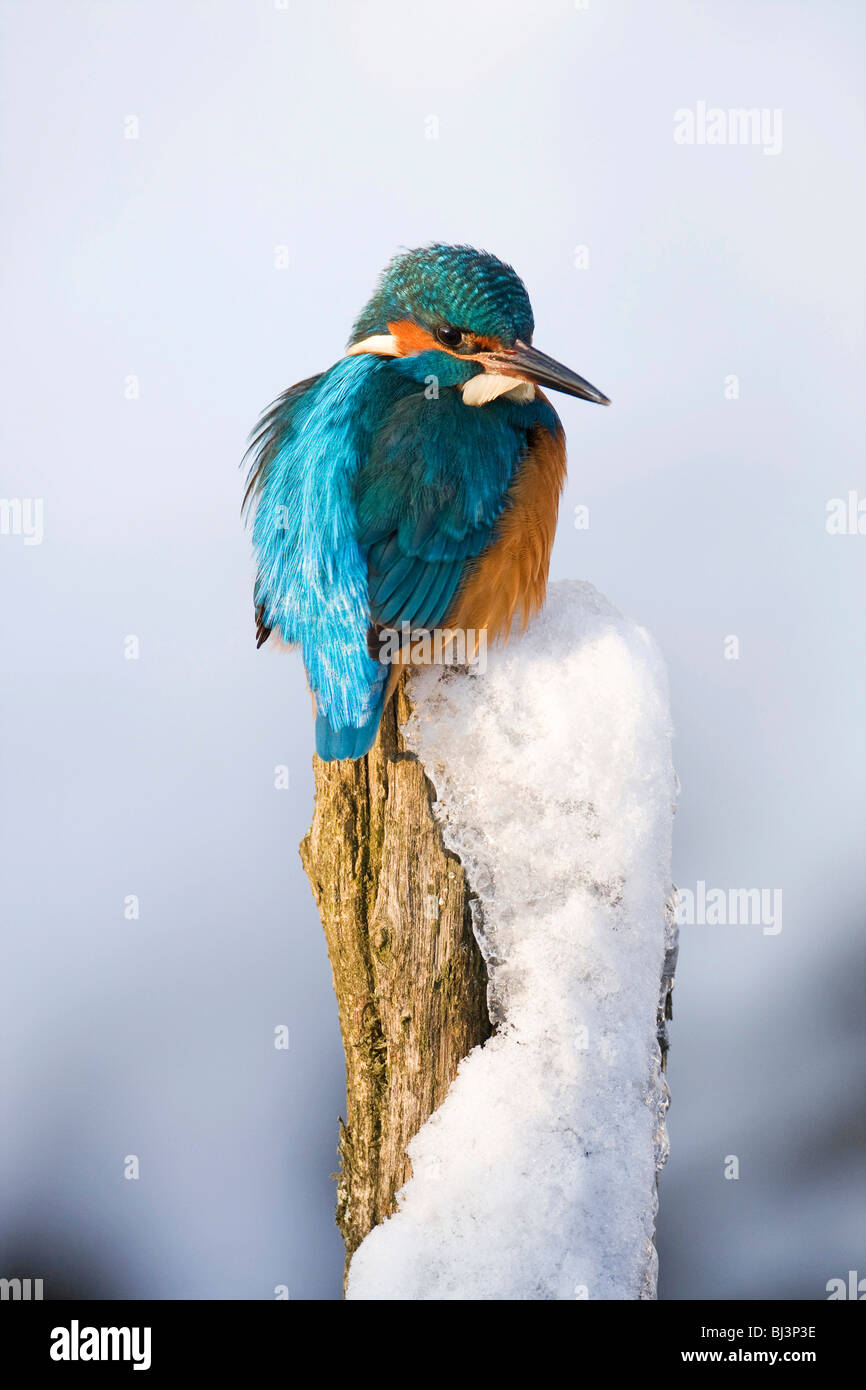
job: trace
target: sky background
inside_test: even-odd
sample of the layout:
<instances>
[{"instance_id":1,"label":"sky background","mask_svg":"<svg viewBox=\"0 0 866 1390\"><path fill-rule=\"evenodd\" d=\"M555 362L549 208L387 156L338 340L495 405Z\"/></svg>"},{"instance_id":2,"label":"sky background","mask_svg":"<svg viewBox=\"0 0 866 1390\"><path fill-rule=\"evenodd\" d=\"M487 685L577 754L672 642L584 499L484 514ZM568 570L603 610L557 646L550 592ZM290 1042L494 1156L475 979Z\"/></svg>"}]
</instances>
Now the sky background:
<instances>
[{"instance_id":1,"label":"sky background","mask_svg":"<svg viewBox=\"0 0 866 1390\"><path fill-rule=\"evenodd\" d=\"M296 849L311 817L311 719L299 660L254 649L251 547L239 521L240 457L257 414L283 387L336 361L380 269L397 248L437 240L475 243L516 265L533 298L537 343L614 398L610 411L559 397L571 461L551 574L589 580L658 638L670 670L680 794L673 871L680 886L782 889L783 928L684 926L669 1066L671 1160L660 1181L661 1297L824 1298L827 1279L866 1269L863 992L865 535L827 533L828 501L864 496L864 8L734 0L666 4L496 0L303 4L298 0L113 0L0 3L0 183L5 190L0 295L4 326L1 497L44 499L43 543L0 534L2 974L1 1272L45 1277L48 1291L181 1298L340 1297L342 1246L333 1221L336 1124L344 1099L342 1052L324 940ZM675 112L701 103L782 111L782 148L676 144ZM273 1048L276 1026L289 1027L289 1051ZM726 1155L739 1157L739 1179L724 1179ZM123 1178L129 1154L141 1163L138 1182ZM139 896L139 919L123 916L127 895ZM576 506L589 507L589 529L574 528Z\"/></svg>"}]
</instances>

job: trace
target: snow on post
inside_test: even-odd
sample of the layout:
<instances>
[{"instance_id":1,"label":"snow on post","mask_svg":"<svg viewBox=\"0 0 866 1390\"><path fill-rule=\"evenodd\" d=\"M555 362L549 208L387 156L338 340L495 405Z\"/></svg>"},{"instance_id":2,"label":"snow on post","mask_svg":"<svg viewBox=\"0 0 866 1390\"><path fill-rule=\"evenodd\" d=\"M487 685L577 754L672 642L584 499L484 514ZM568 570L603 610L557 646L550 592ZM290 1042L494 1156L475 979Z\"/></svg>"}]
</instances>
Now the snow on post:
<instances>
[{"instance_id":1,"label":"snow on post","mask_svg":"<svg viewBox=\"0 0 866 1390\"><path fill-rule=\"evenodd\" d=\"M447 1096L409 1145L413 1174L399 1194L397 1213L367 1234L348 1267L348 1299L633 1299L655 1297L656 1258L653 1244L657 1173L667 1154L664 1120L667 1102L657 1031L660 980L673 959L670 917L672 819L676 794L666 676L659 653L647 632L624 618L587 583L553 583L542 615L506 648L488 651L486 670L424 669L411 677L413 713L405 734L439 793L436 809L447 847L459 854L476 897L475 929L489 972L489 1007L497 1033L463 1060Z\"/></svg>"}]
</instances>

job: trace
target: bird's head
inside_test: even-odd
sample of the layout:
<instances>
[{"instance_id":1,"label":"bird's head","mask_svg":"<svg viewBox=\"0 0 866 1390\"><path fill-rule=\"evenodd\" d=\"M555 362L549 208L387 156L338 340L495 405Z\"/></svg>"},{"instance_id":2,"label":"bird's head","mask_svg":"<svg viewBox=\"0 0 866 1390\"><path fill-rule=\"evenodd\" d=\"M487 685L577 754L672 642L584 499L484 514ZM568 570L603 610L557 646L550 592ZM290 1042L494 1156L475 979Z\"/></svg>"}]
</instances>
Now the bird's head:
<instances>
[{"instance_id":1,"label":"bird's head","mask_svg":"<svg viewBox=\"0 0 866 1390\"><path fill-rule=\"evenodd\" d=\"M369 352L404 358L437 351L457 360L454 367L466 404L481 405L503 393L519 394L521 387L531 395L536 384L607 406L610 400L581 377L531 345L534 326L532 308L524 284L512 268L490 254L467 246L435 245L397 255L383 273L375 293L354 325L348 349L350 354Z\"/></svg>"}]
</instances>

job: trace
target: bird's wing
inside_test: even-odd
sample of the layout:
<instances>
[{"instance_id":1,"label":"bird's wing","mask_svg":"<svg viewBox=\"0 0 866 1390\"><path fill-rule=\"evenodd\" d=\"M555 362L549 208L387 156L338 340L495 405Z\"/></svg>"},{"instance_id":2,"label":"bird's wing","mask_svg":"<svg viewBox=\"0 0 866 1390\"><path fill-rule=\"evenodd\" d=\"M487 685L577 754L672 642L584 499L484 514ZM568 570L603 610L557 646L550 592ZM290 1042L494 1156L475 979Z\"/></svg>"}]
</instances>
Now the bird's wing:
<instances>
[{"instance_id":1,"label":"bird's wing","mask_svg":"<svg viewBox=\"0 0 866 1390\"><path fill-rule=\"evenodd\" d=\"M359 469L368 455L372 435L386 414L389 400L407 387L400 379L390 384L381 359L367 355L344 358L320 376L291 389L265 416L256 439L248 495L255 508L253 539L259 565L255 593L259 635L273 628L287 644L300 643L310 685L315 695L318 711L335 729L358 728L367 723L381 704L387 674L366 648L369 620L366 555L358 544L353 485Z\"/></svg>"},{"instance_id":2,"label":"bird's wing","mask_svg":"<svg viewBox=\"0 0 866 1390\"><path fill-rule=\"evenodd\" d=\"M319 381L322 374L318 374L297 383L286 390L268 407L259 420L244 458L243 462L250 461L242 509L245 516L254 504L265 483L275 456L284 442L299 404L308 391Z\"/></svg>"},{"instance_id":3,"label":"bird's wing","mask_svg":"<svg viewBox=\"0 0 866 1390\"><path fill-rule=\"evenodd\" d=\"M316 375L293 385L281 394L263 414L257 425L243 461L250 460L241 512L245 517L257 509L258 502L276 456L290 431L293 418L302 399L320 378ZM266 616L267 604L260 597L260 576L257 580L254 604L257 650L267 641L272 631Z\"/></svg>"},{"instance_id":4,"label":"bird's wing","mask_svg":"<svg viewBox=\"0 0 866 1390\"><path fill-rule=\"evenodd\" d=\"M356 485L359 544L367 551L370 616L375 626L398 629L405 623L413 629L438 627L443 623L467 570L491 542L498 520L508 503L509 487L528 446L529 428L518 409L495 401L481 409L465 407L457 391L446 391L434 400L417 391L395 403L384 426L374 435L368 457L359 472Z\"/></svg>"}]
</instances>

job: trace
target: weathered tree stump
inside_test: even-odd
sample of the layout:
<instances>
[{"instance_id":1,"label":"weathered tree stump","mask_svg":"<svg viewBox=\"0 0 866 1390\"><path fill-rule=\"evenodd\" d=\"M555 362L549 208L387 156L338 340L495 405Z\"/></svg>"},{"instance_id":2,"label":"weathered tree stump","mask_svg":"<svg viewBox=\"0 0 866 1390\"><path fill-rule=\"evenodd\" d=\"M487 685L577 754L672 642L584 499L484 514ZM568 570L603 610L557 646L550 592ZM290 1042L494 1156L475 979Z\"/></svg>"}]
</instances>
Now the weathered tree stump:
<instances>
[{"instance_id":1,"label":"weathered tree stump","mask_svg":"<svg viewBox=\"0 0 866 1390\"><path fill-rule=\"evenodd\" d=\"M432 810L436 792L417 758L406 749L400 730L411 712L403 678L385 714L377 741L368 756L356 762L325 763L314 758L316 801L312 827L299 848L326 934L346 1059L347 1087L346 1120L340 1122L337 1218L349 1259L369 1231L394 1212L397 1192L412 1174L406 1145L444 1099L462 1058L492 1033L487 1004L487 971L472 929L473 895L459 859L445 848Z\"/></svg>"}]
</instances>

